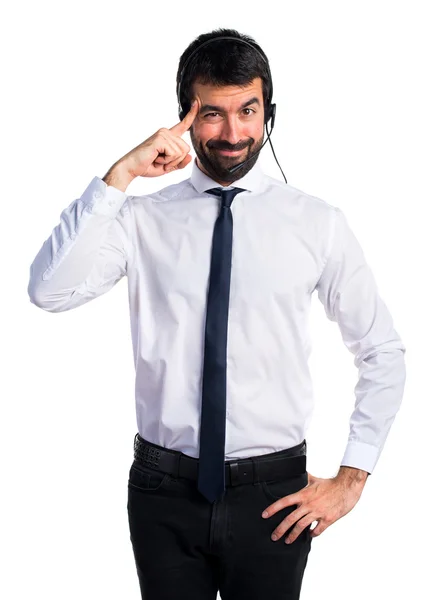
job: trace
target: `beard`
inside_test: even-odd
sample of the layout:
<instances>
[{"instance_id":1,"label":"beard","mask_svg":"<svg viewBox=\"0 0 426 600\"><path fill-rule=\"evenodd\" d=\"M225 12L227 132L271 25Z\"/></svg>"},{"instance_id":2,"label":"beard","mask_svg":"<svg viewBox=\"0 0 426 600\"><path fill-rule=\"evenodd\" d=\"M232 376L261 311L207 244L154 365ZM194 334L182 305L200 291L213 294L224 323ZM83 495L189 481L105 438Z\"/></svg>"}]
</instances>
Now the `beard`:
<instances>
[{"instance_id":1,"label":"beard","mask_svg":"<svg viewBox=\"0 0 426 600\"><path fill-rule=\"evenodd\" d=\"M260 153L246 163L234 173L230 173L229 169L247 160L259 151L263 143L264 131L261 137L257 142L252 138L233 146L226 143L215 140L209 140L205 147L193 136L192 127L190 133L191 141L198 159L212 179L225 182L229 185L241 178L251 170L257 161ZM243 150L240 154L233 156L219 153L218 150Z\"/></svg>"}]
</instances>

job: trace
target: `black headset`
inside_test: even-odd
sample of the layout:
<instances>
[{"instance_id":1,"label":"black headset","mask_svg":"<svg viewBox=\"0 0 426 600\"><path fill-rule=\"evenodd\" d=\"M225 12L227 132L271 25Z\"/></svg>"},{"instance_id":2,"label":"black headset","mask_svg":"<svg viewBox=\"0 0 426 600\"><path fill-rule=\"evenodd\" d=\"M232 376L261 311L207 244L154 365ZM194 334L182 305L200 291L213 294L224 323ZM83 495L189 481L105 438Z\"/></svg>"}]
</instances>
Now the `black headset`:
<instances>
[{"instance_id":1,"label":"black headset","mask_svg":"<svg viewBox=\"0 0 426 600\"><path fill-rule=\"evenodd\" d=\"M268 96L265 103L264 118L264 125L266 126L267 138L259 150L248 159L237 165L229 169L229 172L232 173L240 168L257 155L266 143L269 140L275 159L287 184L287 180L276 157L270 138L274 125L276 112L276 104L272 103L273 89L272 78L268 61L264 55L254 46L245 40L231 36L220 36L208 40L204 42L193 51L186 60L182 68L177 93L179 105L179 118L181 122L189 110L185 111L182 106L181 87L185 71L191 59L201 48L209 43L225 39L234 40L246 44L256 51L265 63L269 79L270 89ZM271 120L271 131L268 133L267 123Z\"/></svg>"}]
</instances>

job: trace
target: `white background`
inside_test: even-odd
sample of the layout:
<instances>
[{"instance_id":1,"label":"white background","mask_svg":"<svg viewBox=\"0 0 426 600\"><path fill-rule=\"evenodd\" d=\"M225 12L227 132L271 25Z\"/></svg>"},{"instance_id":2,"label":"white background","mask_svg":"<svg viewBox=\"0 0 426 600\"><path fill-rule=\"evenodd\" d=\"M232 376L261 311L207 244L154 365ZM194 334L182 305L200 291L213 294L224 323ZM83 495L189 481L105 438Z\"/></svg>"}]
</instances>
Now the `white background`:
<instances>
[{"instance_id":1,"label":"white background","mask_svg":"<svg viewBox=\"0 0 426 600\"><path fill-rule=\"evenodd\" d=\"M140 596L127 523L127 481L136 430L133 363L125 277L106 295L71 312L47 313L30 303L27 293L30 263L59 220L60 212L81 194L95 175L102 177L113 163L161 127L170 127L179 121L175 84L179 57L195 37L219 27L232 27L255 38L270 59L277 115L271 141L289 184L341 208L360 242L406 348L407 382L403 401L377 465L354 509L313 540L302 588L301 599L349 600L421 596L424 562L423 495L425 397L423 384L425 319L423 287L426 250L424 216L425 188L425 25L422 2L341 1L260 3L178 2L70 2L20 2L2 14L1 172L2 356L0 440L2 485L0 521L1 567L0 596L8 600L27 598L91 600L95 598L137 600ZM336 475L346 444L357 376L352 356L344 346L337 325L328 321L315 292L311 316L313 350L310 363L317 405L308 433L308 471L322 478ZM143 194L191 176L192 163L184 170L156 179L135 179L127 190L129 195ZM259 158L260 165L273 177L282 178L268 142Z\"/></svg>"}]
</instances>

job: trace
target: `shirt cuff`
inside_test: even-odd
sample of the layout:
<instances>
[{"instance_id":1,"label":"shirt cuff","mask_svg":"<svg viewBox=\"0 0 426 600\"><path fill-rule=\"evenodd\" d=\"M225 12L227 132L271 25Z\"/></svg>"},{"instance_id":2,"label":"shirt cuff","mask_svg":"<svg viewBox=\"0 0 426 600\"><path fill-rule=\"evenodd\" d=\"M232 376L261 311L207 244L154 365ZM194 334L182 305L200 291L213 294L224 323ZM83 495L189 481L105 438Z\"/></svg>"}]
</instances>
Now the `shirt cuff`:
<instances>
[{"instance_id":1,"label":"shirt cuff","mask_svg":"<svg viewBox=\"0 0 426 600\"><path fill-rule=\"evenodd\" d=\"M107 185L102 179L97 176L95 176L83 193L81 197L82 201L92 214L103 215L114 219L120 211L128 196L126 193L112 186Z\"/></svg>"},{"instance_id":2,"label":"shirt cuff","mask_svg":"<svg viewBox=\"0 0 426 600\"><path fill-rule=\"evenodd\" d=\"M349 441L346 448L343 458L341 461L341 466L348 466L364 470L371 474L373 471L380 454L380 449L370 444L361 442Z\"/></svg>"}]
</instances>

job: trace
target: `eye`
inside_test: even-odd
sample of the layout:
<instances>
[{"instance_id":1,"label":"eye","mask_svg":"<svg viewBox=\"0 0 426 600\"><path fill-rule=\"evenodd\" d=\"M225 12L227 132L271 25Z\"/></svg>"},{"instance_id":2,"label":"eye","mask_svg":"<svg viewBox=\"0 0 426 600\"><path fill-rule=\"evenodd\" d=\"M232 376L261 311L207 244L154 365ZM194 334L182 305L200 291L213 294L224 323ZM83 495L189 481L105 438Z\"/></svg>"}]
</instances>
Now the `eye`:
<instances>
[{"instance_id":1,"label":"eye","mask_svg":"<svg viewBox=\"0 0 426 600\"><path fill-rule=\"evenodd\" d=\"M210 112L205 115L205 119L206 118L213 116L212 117L219 115L219 113L217 112ZM250 108L246 108L242 110L245 111L250 111L252 112L248 114L246 112L245 116L251 116L251 113L256 114L254 113L257 112Z\"/></svg>"}]
</instances>

